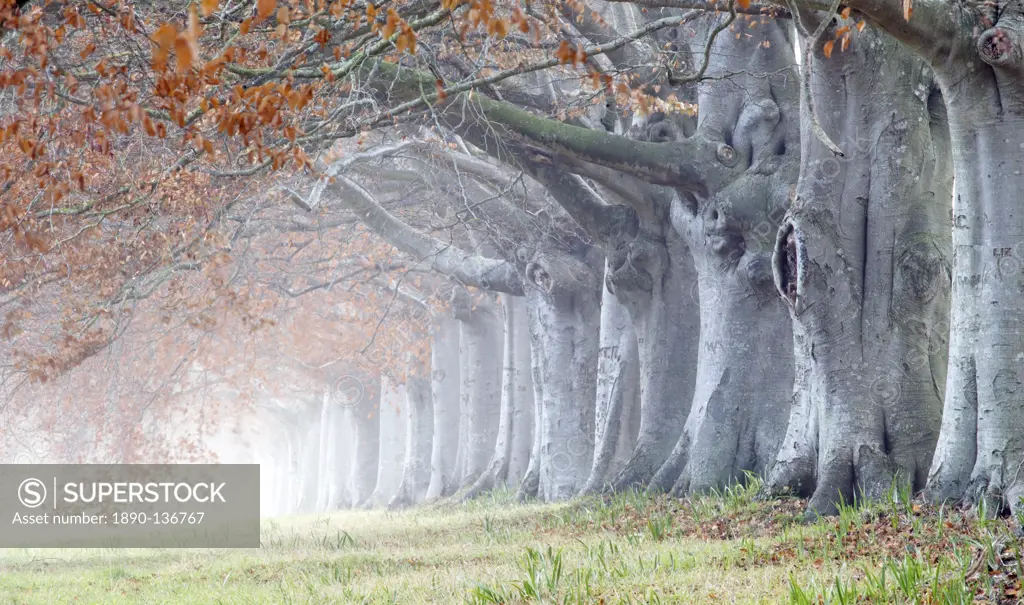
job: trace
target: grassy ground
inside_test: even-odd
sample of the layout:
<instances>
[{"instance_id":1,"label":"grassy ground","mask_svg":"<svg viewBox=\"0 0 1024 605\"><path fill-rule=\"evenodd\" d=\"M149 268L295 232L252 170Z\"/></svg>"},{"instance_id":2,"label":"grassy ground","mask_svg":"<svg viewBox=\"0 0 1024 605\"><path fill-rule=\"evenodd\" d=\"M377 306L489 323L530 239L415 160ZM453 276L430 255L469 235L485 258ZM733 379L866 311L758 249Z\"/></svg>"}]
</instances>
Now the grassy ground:
<instances>
[{"instance_id":1,"label":"grassy ground","mask_svg":"<svg viewBox=\"0 0 1024 605\"><path fill-rule=\"evenodd\" d=\"M981 521L976 515L898 503L902 498L860 509L847 507L839 518L800 523L804 503L796 500L754 501L755 486L685 501L634 494L555 505L517 505L500 492L465 505L400 512L352 512L268 522L263 530L264 548L257 550L213 551L10 550L0 554L0 604L126 603L243 604L371 603L375 604L604 603L979 603L1017 603L1018 577L1024 577L1010 520Z\"/></svg>"}]
</instances>

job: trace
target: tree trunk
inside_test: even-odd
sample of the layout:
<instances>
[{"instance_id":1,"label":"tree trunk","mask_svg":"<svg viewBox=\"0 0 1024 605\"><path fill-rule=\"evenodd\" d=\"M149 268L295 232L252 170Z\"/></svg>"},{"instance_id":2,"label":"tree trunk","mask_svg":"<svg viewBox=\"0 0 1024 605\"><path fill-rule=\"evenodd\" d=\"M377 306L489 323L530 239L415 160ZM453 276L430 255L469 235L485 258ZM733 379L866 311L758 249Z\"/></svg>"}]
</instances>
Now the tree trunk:
<instances>
[{"instance_id":1,"label":"tree trunk","mask_svg":"<svg viewBox=\"0 0 1024 605\"><path fill-rule=\"evenodd\" d=\"M524 311L521 298L502 293L501 298L503 311L504 337L502 388L498 430L493 455L486 468L467 490L459 496L461 501L467 501L490 489L506 483L513 444L514 420L513 415L516 408L516 354L515 345L517 328L521 321L517 319L517 314ZM528 443L529 434L525 437Z\"/></svg>"},{"instance_id":2,"label":"tree trunk","mask_svg":"<svg viewBox=\"0 0 1024 605\"><path fill-rule=\"evenodd\" d=\"M299 434L298 419L294 413L285 419L286 427L288 480L286 488L287 500L285 509L289 515L297 513L301 492L301 447Z\"/></svg>"},{"instance_id":3,"label":"tree trunk","mask_svg":"<svg viewBox=\"0 0 1024 605\"><path fill-rule=\"evenodd\" d=\"M931 60L948 106L955 181L952 213L954 258L950 329L949 369L940 435L928 482L928 495L934 500L964 499L967 503L984 502L990 515L1009 508L1016 512L1024 510L1024 393L1019 380L1024 355L1024 306L1022 268L1024 261L1024 214L1019 209L1024 180L1019 162L1024 134L1024 110L1020 42L1024 37L1021 8L1012 4L989 11L987 22L978 23L971 32L969 26L948 44L954 47L948 56L936 56Z\"/></svg>"},{"instance_id":4,"label":"tree trunk","mask_svg":"<svg viewBox=\"0 0 1024 605\"><path fill-rule=\"evenodd\" d=\"M323 479L319 474L320 450L320 419L318 414L315 422L305 418L305 426L300 430L303 437L300 447L299 471L300 475L299 502L297 508L298 514L307 514L317 512L317 500L320 485Z\"/></svg>"},{"instance_id":5,"label":"tree trunk","mask_svg":"<svg viewBox=\"0 0 1024 605\"><path fill-rule=\"evenodd\" d=\"M544 377L543 366L543 356L540 349L539 318L534 305L535 301L527 298L527 311L531 338L530 342L531 360L530 367L533 390L533 429L529 461L527 468L516 494L516 499L521 502L531 498L538 498L540 479L540 464L543 434L541 429L543 416L544 394L543 381Z\"/></svg>"},{"instance_id":6,"label":"tree trunk","mask_svg":"<svg viewBox=\"0 0 1024 605\"><path fill-rule=\"evenodd\" d=\"M596 395L594 462L588 479L580 494L591 494L603 489L607 481L624 467L630 453L634 451L637 435L631 431L630 418L639 396L639 365L637 339L628 310L609 289L604 288L600 327L600 340ZM612 272L606 265L606 276Z\"/></svg>"},{"instance_id":7,"label":"tree trunk","mask_svg":"<svg viewBox=\"0 0 1024 605\"><path fill-rule=\"evenodd\" d=\"M860 34L849 51L824 59L817 51L811 65L811 85L816 105L831 110L821 114L823 129L837 139L846 157L837 159L804 124L802 140L803 155L796 200L779 232L774 261L776 285L789 305L794 326L798 389L785 442L766 486L774 492L786 488L811 497L809 514L836 513L839 501L880 497L898 480L923 488L940 426L947 332L950 236L947 221L950 198L949 146L942 101L929 70L887 35L868 29Z\"/></svg>"},{"instance_id":8,"label":"tree trunk","mask_svg":"<svg viewBox=\"0 0 1024 605\"><path fill-rule=\"evenodd\" d=\"M460 397L465 426L460 428L460 450L464 449L463 470L459 486L469 485L483 473L493 452L497 437L501 403L503 332L502 322L492 304L481 301L475 309L463 309L460 313Z\"/></svg>"},{"instance_id":9,"label":"tree trunk","mask_svg":"<svg viewBox=\"0 0 1024 605\"><path fill-rule=\"evenodd\" d=\"M346 414L346 407L332 400L332 413L336 434L334 442L333 458L332 482L329 497L329 510L347 509L353 506L351 488L351 468L354 455L355 435L351 423Z\"/></svg>"},{"instance_id":10,"label":"tree trunk","mask_svg":"<svg viewBox=\"0 0 1024 605\"><path fill-rule=\"evenodd\" d=\"M626 257L610 261L614 271L607 281L629 311L636 336L638 351L640 391L640 427L633 453L613 482L614 490L623 490L647 484L666 461L683 430L693 397L698 357L697 341L700 319L694 287L696 273L689 252L666 218L656 221L658 233L642 230L636 240L630 243Z\"/></svg>"},{"instance_id":11,"label":"tree trunk","mask_svg":"<svg viewBox=\"0 0 1024 605\"><path fill-rule=\"evenodd\" d=\"M450 495L454 490L456 458L459 447L459 420L460 416L459 401L459 325L456 319L449 317L437 317L433 327L431 355L432 359L431 390L434 409L434 423L431 458L431 478L425 499L432 500Z\"/></svg>"},{"instance_id":12,"label":"tree trunk","mask_svg":"<svg viewBox=\"0 0 1024 605\"><path fill-rule=\"evenodd\" d=\"M410 506L419 502L424 498L429 485L433 422L433 413L431 397L430 370L426 363L408 353L405 413L406 417L406 436L404 469L400 485L388 504L388 508L400 508Z\"/></svg>"},{"instance_id":13,"label":"tree trunk","mask_svg":"<svg viewBox=\"0 0 1024 605\"><path fill-rule=\"evenodd\" d=\"M771 281L772 221L782 218L798 173L799 133L797 78L790 23L768 20L735 36L725 35L716 40L707 73L710 79L699 84L698 134L722 136L726 145L719 148L717 159L721 165L744 169L738 174L723 173L722 179L706 179L707 195L684 193L672 202L671 222L690 250L695 268L701 319L696 374L698 378L685 426L674 450L651 482L652 489L670 489L677 494L720 488L743 478L745 472L764 473L773 460L784 432L793 378L792 337L783 306ZM724 16L704 16L712 24L721 24Z\"/></svg>"},{"instance_id":14,"label":"tree trunk","mask_svg":"<svg viewBox=\"0 0 1024 605\"><path fill-rule=\"evenodd\" d=\"M332 404L330 391L326 390L322 398L320 414L319 450L318 459L318 490L315 508L316 512L326 512L329 508L332 488L335 482L333 457L335 446L335 440Z\"/></svg>"},{"instance_id":15,"label":"tree trunk","mask_svg":"<svg viewBox=\"0 0 1024 605\"><path fill-rule=\"evenodd\" d=\"M641 419L641 412L639 386L639 364L638 351L634 349L627 363L627 384L633 384L632 396L626 396L619 433L619 442L615 449L615 453L606 475L608 477L617 476L625 466L634 450L638 438Z\"/></svg>"},{"instance_id":16,"label":"tree trunk","mask_svg":"<svg viewBox=\"0 0 1024 605\"><path fill-rule=\"evenodd\" d=\"M526 294L535 314L540 353L543 358L541 365L543 403L540 427L541 439L539 469L539 496L548 502L570 498L580 491L589 476L593 461L594 420L600 320L600 289L597 273L590 265L569 255L539 257L527 267L527 276L532 285Z\"/></svg>"},{"instance_id":17,"label":"tree trunk","mask_svg":"<svg viewBox=\"0 0 1024 605\"><path fill-rule=\"evenodd\" d=\"M510 300L514 310L512 360L512 433L506 482L512 488L518 488L526 474L529 465L535 427L535 411L531 351L531 340L527 305L524 297L515 297Z\"/></svg>"},{"instance_id":18,"label":"tree trunk","mask_svg":"<svg viewBox=\"0 0 1024 605\"><path fill-rule=\"evenodd\" d=\"M351 409L346 410L355 436L354 454L351 460L350 487L353 508L364 508L376 486L380 446L380 411L375 404L371 410Z\"/></svg>"},{"instance_id":19,"label":"tree trunk","mask_svg":"<svg viewBox=\"0 0 1024 605\"><path fill-rule=\"evenodd\" d=\"M350 481L349 491L352 495L352 508L364 508L375 489L380 456L381 394L381 386L377 379L366 375L355 376L354 382L359 391L345 401L355 401L344 408L354 436L353 456L351 460Z\"/></svg>"},{"instance_id":20,"label":"tree trunk","mask_svg":"<svg viewBox=\"0 0 1024 605\"><path fill-rule=\"evenodd\" d=\"M275 454L276 467L274 484L277 494L274 512L274 516L285 516L291 513L290 486L291 477L290 466L291 457L289 431L286 426L280 432L278 437L279 441Z\"/></svg>"},{"instance_id":21,"label":"tree trunk","mask_svg":"<svg viewBox=\"0 0 1024 605\"><path fill-rule=\"evenodd\" d=\"M669 485L673 494L679 495L722 487L743 480L745 472L764 474L773 462L784 433L793 381L792 336L785 309L771 286L770 264L766 255L755 255L751 262L723 270L718 264L698 263L701 310L700 346L697 368L698 380L690 413L683 434L669 460L652 482L652 486L662 489Z\"/></svg>"},{"instance_id":22,"label":"tree trunk","mask_svg":"<svg viewBox=\"0 0 1024 605\"><path fill-rule=\"evenodd\" d=\"M379 453L376 486L364 507L369 508L385 507L397 492L402 479L406 450L407 401L406 386L383 374L381 380L380 430Z\"/></svg>"}]
</instances>

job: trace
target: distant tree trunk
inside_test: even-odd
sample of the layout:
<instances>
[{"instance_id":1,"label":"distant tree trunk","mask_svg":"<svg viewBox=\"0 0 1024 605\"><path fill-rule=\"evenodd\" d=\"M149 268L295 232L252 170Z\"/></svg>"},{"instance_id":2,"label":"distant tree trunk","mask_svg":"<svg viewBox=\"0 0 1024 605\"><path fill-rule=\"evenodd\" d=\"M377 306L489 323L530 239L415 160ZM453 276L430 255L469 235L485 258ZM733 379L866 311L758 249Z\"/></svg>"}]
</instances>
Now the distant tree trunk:
<instances>
[{"instance_id":1,"label":"distant tree trunk","mask_svg":"<svg viewBox=\"0 0 1024 605\"><path fill-rule=\"evenodd\" d=\"M581 493L588 494L601 491L609 480L622 469L635 447L636 429L629 421L638 402L639 390L639 361L636 335L628 310L608 288L604 288L600 328L600 348L597 377L595 426L595 448L594 461L590 475ZM611 270L606 267L606 276Z\"/></svg>"},{"instance_id":2,"label":"distant tree trunk","mask_svg":"<svg viewBox=\"0 0 1024 605\"><path fill-rule=\"evenodd\" d=\"M389 508L399 508L413 505L421 501L425 496L429 485L433 423L433 410L431 396L430 369L425 360L415 358L413 354L409 352L407 364L406 402L405 406L406 418L406 438L404 467L401 482L397 491L388 504Z\"/></svg>"},{"instance_id":3,"label":"distant tree trunk","mask_svg":"<svg viewBox=\"0 0 1024 605\"><path fill-rule=\"evenodd\" d=\"M445 488L446 492L453 493L460 488L465 478L467 465L466 460L468 451L470 447L469 438L469 422L470 412L468 408L470 402L468 396L463 395L464 383L462 376L464 369L462 357L463 345L461 341L462 328L459 324L459 376L460 384L458 390L459 395L458 414L458 436L456 442L456 455L451 484Z\"/></svg>"},{"instance_id":4,"label":"distant tree trunk","mask_svg":"<svg viewBox=\"0 0 1024 605\"><path fill-rule=\"evenodd\" d=\"M355 439L353 456L351 460L350 487L353 508L363 508L367 503L376 486L380 447L380 437L381 411L379 408L380 388L377 383L373 383L373 389L367 384L366 396L360 405L346 409Z\"/></svg>"},{"instance_id":5,"label":"distant tree trunk","mask_svg":"<svg viewBox=\"0 0 1024 605\"><path fill-rule=\"evenodd\" d=\"M291 513L291 489L290 491L292 473L290 472L291 460L291 454L289 434L289 430L286 425L279 431L277 447L275 449L275 489L277 493L275 500L275 516L285 516Z\"/></svg>"},{"instance_id":6,"label":"distant tree trunk","mask_svg":"<svg viewBox=\"0 0 1024 605\"><path fill-rule=\"evenodd\" d=\"M525 312L525 305L521 298L505 294L500 294L503 312L504 338L502 389L498 431L493 455L485 470L469 488L459 496L462 501L473 498L484 492L506 483L512 454L515 425L514 414L517 408L516 375L516 333L524 323L516 317ZM524 436L520 434L520 441L529 443L529 430Z\"/></svg>"},{"instance_id":7,"label":"distant tree trunk","mask_svg":"<svg viewBox=\"0 0 1024 605\"><path fill-rule=\"evenodd\" d=\"M547 501L563 500L574 496L581 490L589 475L593 462L593 438L600 321L600 281L594 267L596 258L583 261L569 255L549 256L541 255L528 265L526 273L532 285L527 292L527 303L536 315L537 333L542 363L543 401L541 421L539 425L541 435L538 496Z\"/></svg>"},{"instance_id":8,"label":"distant tree trunk","mask_svg":"<svg viewBox=\"0 0 1024 605\"><path fill-rule=\"evenodd\" d=\"M460 322L460 396L465 426L460 428L460 449L464 450L463 469L460 486L469 485L479 477L486 467L496 444L501 403L502 356L503 346L503 325L492 303L480 301L474 310L472 302L464 300L457 303Z\"/></svg>"},{"instance_id":9,"label":"distant tree trunk","mask_svg":"<svg viewBox=\"0 0 1024 605\"><path fill-rule=\"evenodd\" d=\"M431 379L431 388L434 411L434 423L431 459L431 478L425 499L432 500L453 494L456 474L456 457L459 447L459 420L460 416L459 401L459 322L451 317L437 317L434 322L431 349L432 366Z\"/></svg>"},{"instance_id":10,"label":"distant tree trunk","mask_svg":"<svg viewBox=\"0 0 1024 605\"><path fill-rule=\"evenodd\" d=\"M355 436L351 422L347 416L347 407L332 400L332 421L335 425L336 437L334 441L332 475L333 479L329 496L329 510L347 509L353 506L351 488L351 470L354 454Z\"/></svg>"},{"instance_id":11,"label":"distant tree trunk","mask_svg":"<svg viewBox=\"0 0 1024 605\"><path fill-rule=\"evenodd\" d=\"M315 512L325 512L329 509L331 501L331 493L336 481L334 471L335 429L333 412L330 391L326 390L322 398L320 418L319 450L318 457L318 489Z\"/></svg>"},{"instance_id":12,"label":"distant tree trunk","mask_svg":"<svg viewBox=\"0 0 1024 605\"><path fill-rule=\"evenodd\" d=\"M301 441L299 433L298 419L294 413L285 420L287 424L286 435L288 450L288 457L287 461L289 482L286 489L288 498L286 509L288 515L297 513L301 498L301 485L302 479L301 468Z\"/></svg>"},{"instance_id":13,"label":"distant tree trunk","mask_svg":"<svg viewBox=\"0 0 1024 605\"><path fill-rule=\"evenodd\" d=\"M325 478L319 474L320 450L320 419L318 414L315 420L306 419L305 425L301 429L302 440L300 444L300 453L299 466L300 480L298 514L305 514L317 512L317 499L321 483Z\"/></svg>"},{"instance_id":14,"label":"distant tree trunk","mask_svg":"<svg viewBox=\"0 0 1024 605\"><path fill-rule=\"evenodd\" d=\"M543 356L540 350L540 340L537 334L539 327L537 315L527 300L527 308L531 337L530 345L531 357L530 367L533 390L533 430L529 460L527 468L516 494L516 499L521 502L529 499L538 497L540 472L540 464L542 441L543 397Z\"/></svg>"},{"instance_id":15,"label":"distant tree trunk","mask_svg":"<svg viewBox=\"0 0 1024 605\"><path fill-rule=\"evenodd\" d=\"M405 458L406 441L407 405L406 385L402 384L387 376L382 374L381 381L380 436L376 486L365 506L369 508L385 507L397 492L401 481Z\"/></svg>"},{"instance_id":16,"label":"distant tree trunk","mask_svg":"<svg viewBox=\"0 0 1024 605\"><path fill-rule=\"evenodd\" d=\"M810 498L810 513L834 514L840 500L881 497L896 479L917 488L924 487L939 429L945 374L946 317L949 301L951 166L943 103L929 70L887 35L868 29L859 35L851 51L823 59L818 48L811 66L813 94L821 112L822 126L837 139L847 156L838 162L805 126L802 139L803 156L797 198L778 234L775 257L776 284L789 304L794 323L799 386L807 395L797 396L784 446L767 484L773 492L787 488Z\"/></svg>"},{"instance_id":17,"label":"distant tree trunk","mask_svg":"<svg viewBox=\"0 0 1024 605\"><path fill-rule=\"evenodd\" d=\"M518 488L526 473L529 463L533 440L535 412L529 322L526 300L522 297L514 297L512 303L515 312L513 317L512 377L512 433L506 482L510 487Z\"/></svg>"}]
</instances>

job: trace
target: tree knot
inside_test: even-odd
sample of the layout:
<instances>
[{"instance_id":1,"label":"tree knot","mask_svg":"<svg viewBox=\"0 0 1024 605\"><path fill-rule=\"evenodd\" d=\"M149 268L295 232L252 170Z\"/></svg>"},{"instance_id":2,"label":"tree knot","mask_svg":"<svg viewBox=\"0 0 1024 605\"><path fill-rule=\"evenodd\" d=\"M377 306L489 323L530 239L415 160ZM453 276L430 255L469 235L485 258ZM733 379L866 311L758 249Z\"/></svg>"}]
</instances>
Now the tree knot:
<instances>
[{"instance_id":1,"label":"tree knot","mask_svg":"<svg viewBox=\"0 0 1024 605\"><path fill-rule=\"evenodd\" d=\"M1011 30L997 26L986 30L979 36L977 43L977 51L984 62L995 67L1005 67L1019 63L1022 55L1016 34Z\"/></svg>"},{"instance_id":2,"label":"tree knot","mask_svg":"<svg viewBox=\"0 0 1024 605\"><path fill-rule=\"evenodd\" d=\"M540 264L535 262L529 264L526 269L528 280L546 292L550 293L553 289L554 285L554 280L550 273L545 270Z\"/></svg>"},{"instance_id":3,"label":"tree knot","mask_svg":"<svg viewBox=\"0 0 1024 605\"><path fill-rule=\"evenodd\" d=\"M654 258L654 247L650 241L641 238L636 240L622 244L609 255L609 267L610 271L606 280L606 284L610 292L615 293L622 291L634 291L653 292L654 278L645 266ZM641 231L641 236L646 232Z\"/></svg>"},{"instance_id":4,"label":"tree knot","mask_svg":"<svg viewBox=\"0 0 1024 605\"><path fill-rule=\"evenodd\" d=\"M731 146L724 143L720 143L716 151L716 157L721 163L729 167L734 167L738 159L735 149Z\"/></svg>"}]
</instances>

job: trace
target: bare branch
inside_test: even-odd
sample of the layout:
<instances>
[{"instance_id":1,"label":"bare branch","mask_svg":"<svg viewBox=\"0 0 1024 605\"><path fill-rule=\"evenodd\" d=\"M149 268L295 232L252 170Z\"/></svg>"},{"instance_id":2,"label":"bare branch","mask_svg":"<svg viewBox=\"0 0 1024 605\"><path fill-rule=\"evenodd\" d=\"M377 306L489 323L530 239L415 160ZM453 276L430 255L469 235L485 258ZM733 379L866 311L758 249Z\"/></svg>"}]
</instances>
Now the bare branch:
<instances>
[{"instance_id":1,"label":"bare branch","mask_svg":"<svg viewBox=\"0 0 1024 605\"><path fill-rule=\"evenodd\" d=\"M523 284L519 275L509 263L469 253L451 244L426 235L410 227L383 208L365 188L343 175L338 175L333 188L338 194L338 201L359 216L367 226L396 248L410 254L427 263L436 270L455 279L461 283L493 291L504 292L515 295L524 295Z\"/></svg>"}]
</instances>

